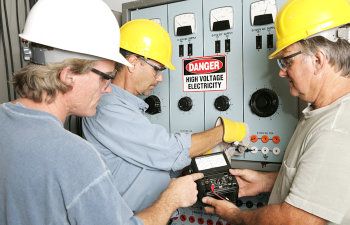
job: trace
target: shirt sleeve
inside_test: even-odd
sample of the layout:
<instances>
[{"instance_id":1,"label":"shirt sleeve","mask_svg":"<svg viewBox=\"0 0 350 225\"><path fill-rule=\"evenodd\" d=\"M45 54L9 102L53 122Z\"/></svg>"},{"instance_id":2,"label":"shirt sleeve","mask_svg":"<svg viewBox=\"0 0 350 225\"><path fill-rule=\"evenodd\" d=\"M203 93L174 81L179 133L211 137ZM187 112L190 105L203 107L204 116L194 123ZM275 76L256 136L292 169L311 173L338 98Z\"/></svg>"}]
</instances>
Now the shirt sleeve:
<instances>
[{"instance_id":1,"label":"shirt sleeve","mask_svg":"<svg viewBox=\"0 0 350 225\"><path fill-rule=\"evenodd\" d=\"M190 164L189 149L191 145L191 133L183 133L169 134L165 128L157 124L153 124L141 113L139 109L128 108L120 103L114 103L99 107L97 113L94 117L84 118L83 123L84 134L89 142L90 141L102 151L110 151L127 161L138 166L156 170L173 171L179 170Z\"/></svg>"},{"instance_id":2,"label":"shirt sleeve","mask_svg":"<svg viewBox=\"0 0 350 225\"><path fill-rule=\"evenodd\" d=\"M350 182L350 164L348 160L350 157L350 152L347 147L350 146L350 138L348 133L336 131L317 131L306 144L304 153L300 158L299 164L291 187L290 192L285 201L290 204L296 207L318 216L326 220L339 224L350 209L350 205L345 203L350 202L350 190L348 186Z\"/></svg>"},{"instance_id":3,"label":"shirt sleeve","mask_svg":"<svg viewBox=\"0 0 350 225\"><path fill-rule=\"evenodd\" d=\"M96 179L85 188L81 192L67 207L68 214L68 218L71 224L80 225L94 225L98 224L113 225L143 225L143 222L139 218L134 215L122 198L114 186L111 181L111 176L109 171L107 171Z\"/></svg>"}]
</instances>

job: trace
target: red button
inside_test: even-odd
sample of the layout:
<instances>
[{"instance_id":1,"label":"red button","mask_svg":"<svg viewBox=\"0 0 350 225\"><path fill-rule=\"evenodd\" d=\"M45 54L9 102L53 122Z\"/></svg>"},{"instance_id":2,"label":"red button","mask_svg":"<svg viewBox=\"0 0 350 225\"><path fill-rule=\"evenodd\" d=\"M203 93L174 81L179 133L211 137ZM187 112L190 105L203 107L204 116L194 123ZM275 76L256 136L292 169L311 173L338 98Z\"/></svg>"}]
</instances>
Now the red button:
<instances>
[{"instance_id":1,"label":"red button","mask_svg":"<svg viewBox=\"0 0 350 225\"><path fill-rule=\"evenodd\" d=\"M190 216L189 218L189 222L192 223L196 222L195 221L195 217L194 216Z\"/></svg>"}]
</instances>

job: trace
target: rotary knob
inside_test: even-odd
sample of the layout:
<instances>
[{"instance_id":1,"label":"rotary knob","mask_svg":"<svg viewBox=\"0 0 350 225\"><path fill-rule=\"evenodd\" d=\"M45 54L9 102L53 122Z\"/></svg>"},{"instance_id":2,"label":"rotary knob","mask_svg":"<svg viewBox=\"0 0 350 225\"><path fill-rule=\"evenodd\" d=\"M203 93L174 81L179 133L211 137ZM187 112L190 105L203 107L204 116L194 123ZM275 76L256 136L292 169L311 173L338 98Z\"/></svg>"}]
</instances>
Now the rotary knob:
<instances>
[{"instance_id":1,"label":"rotary knob","mask_svg":"<svg viewBox=\"0 0 350 225\"><path fill-rule=\"evenodd\" d=\"M277 94L273 91L269 89L265 88L261 89L260 89L253 93L249 103L251 109L253 113L261 117L267 117L271 116L276 112L278 108L279 102Z\"/></svg>"},{"instance_id":2,"label":"rotary knob","mask_svg":"<svg viewBox=\"0 0 350 225\"><path fill-rule=\"evenodd\" d=\"M223 95L218 97L217 97L214 102L214 107L219 111L225 111L229 109L230 105L230 100L227 96Z\"/></svg>"},{"instance_id":3,"label":"rotary knob","mask_svg":"<svg viewBox=\"0 0 350 225\"><path fill-rule=\"evenodd\" d=\"M178 101L178 105L179 109L183 111L187 111L191 110L193 105L192 103L192 99L189 97L184 97L182 98Z\"/></svg>"},{"instance_id":4,"label":"rotary knob","mask_svg":"<svg viewBox=\"0 0 350 225\"><path fill-rule=\"evenodd\" d=\"M149 106L147 110L146 109L146 113L153 115L161 112L161 104L160 100L157 96L153 95L151 95L144 99L144 100Z\"/></svg>"}]
</instances>

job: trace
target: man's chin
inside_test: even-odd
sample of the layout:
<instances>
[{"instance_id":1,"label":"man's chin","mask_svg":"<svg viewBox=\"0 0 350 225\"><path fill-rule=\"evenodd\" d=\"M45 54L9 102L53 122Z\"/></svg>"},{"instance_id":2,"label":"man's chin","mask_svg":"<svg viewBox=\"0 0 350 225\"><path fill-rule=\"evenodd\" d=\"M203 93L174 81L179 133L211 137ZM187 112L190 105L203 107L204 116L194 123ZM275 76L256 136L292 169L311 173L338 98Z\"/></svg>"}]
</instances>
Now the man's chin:
<instances>
[{"instance_id":1,"label":"man's chin","mask_svg":"<svg viewBox=\"0 0 350 225\"><path fill-rule=\"evenodd\" d=\"M146 91L143 93L142 94L142 95L147 96L151 95L153 91L153 88L152 90Z\"/></svg>"}]
</instances>

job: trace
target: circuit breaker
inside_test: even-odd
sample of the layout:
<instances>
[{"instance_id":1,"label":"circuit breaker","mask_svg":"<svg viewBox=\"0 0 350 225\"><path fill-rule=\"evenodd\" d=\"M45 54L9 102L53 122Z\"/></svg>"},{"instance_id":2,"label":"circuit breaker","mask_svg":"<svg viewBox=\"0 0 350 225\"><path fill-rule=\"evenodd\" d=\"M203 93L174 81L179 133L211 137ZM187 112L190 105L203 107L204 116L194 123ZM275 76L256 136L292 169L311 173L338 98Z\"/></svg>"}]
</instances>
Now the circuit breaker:
<instances>
[{"instance_id":1,"label":"circuit breaker","mask_svg":"<svg viewBox=\"0 0 350 225\"><path fill-rule=\"evenodd\" d=\"M269 60L268 55L274 52L276 40L274 22L276 15L284 0L218 0L214 1L206 0L168 0L160 2L151 0L138 3L123 4L123 15L127 20L139 18L153 19L159 23L169 32L173 46L173 62L177 70L164 72L164 82L153 91L153 100L149 101L153 109L158 108L147 115L152 122L160 124L168 128L169 132L199 132L213 127L218 116L222 116L247 123L249 127L248 150L241 155L232 157L232 166L263 170L272 165L268 170L278 170L278 166L281 162L287 145L297 123L298 107L298 100L289 94L288 80L278 77L279 69L275 60ZM187 208L178 210L178 216L174 217L173 225L182 224L229 224L213 215L208 215L200 209ZM257 196L238 199L237 205L243 209L254 209L267 204L268 194L264 194Z\"/></svg>"}]
</instances>

